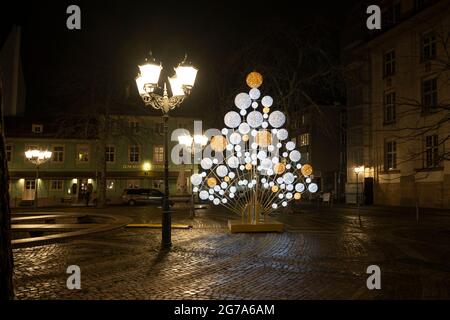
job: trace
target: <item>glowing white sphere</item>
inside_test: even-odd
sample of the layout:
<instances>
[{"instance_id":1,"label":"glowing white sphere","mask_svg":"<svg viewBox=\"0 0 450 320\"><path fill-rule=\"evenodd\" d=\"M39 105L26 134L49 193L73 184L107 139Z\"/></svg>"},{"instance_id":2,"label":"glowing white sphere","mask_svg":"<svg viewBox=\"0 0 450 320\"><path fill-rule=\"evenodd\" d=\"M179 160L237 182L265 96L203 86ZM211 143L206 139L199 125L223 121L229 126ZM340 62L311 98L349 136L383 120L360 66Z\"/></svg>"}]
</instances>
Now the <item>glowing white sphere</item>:
<instances>
[{"instance_id":1,"label":"glowing white sphere","mask_svg":"<svg viewBox=\"0 0 450 320\"><path fill-rule=\"evenodd\" d=\"M227 163L230 168L235 169L239 167L239 160L236 156L232 156L227 159Z\"/></svg>"},{"instance_id":2,"label":"glowing white sphere","mask_svg":"<svg viewBox=\"0 0 450 320\"><path fill-rule=\"evenodd\" d=\"M292 191L294 188L293 184L287 184L286 188L288 191Z\"/></svg>"},{"instance_id":3,"label":"glowing white sphere","mask_svg":"<svg viewBox=\"0 0 450 320\"><path fill-rule=\"evenodd\" d=\"M251 148L255 150L258 148L258 144L254 142L254 143L251 144Z\"/></svg>"},{"instance_id":4,"label":"glowing white sphere","mask_svg":"<svg viewBox=\"0 0 450 320\"><path fill-rule=\"evenodd\" d=\"M240 112L239 112L241 116L245 116L247 113L247 111L243 109L244 110L240 110Z\"/></svg>"},{"instance_id":5,"label":"glowing white sphere","mask_svg":"<svg viewBox=\"0 0 450 320\"><path fill-rule=\"evenodd\" d=\"M220 200L218 198L214 198L213 203L215 205L219 205L220 204Z\"/></svg>"},{"instance_id":6,"label":"glowing white sphere","mask_svg":"<svg viewBox=\"0 0 450 320\"><path fill-rule=\"evenodd\" d=\"M280 140L284 140L288 138L288 131L286 129L282 128L283 129L278 130L277 134L276 134L278 139Z\"/></svg>"},{"instance_id":7,"label":"glowing white sphere","mask_svg":"<svg viewBox=\"0 0 450 320\"><path fill-rule=\"evenodd\" d=\"M286 207L288 203L285 201L283 201L282 204L283 207Z\"/></svg>"},{"instance_id":8,"label":"glowing white sphere","mask_svg":"<svg viewBox=\"0 0 450 320\"><path fill-rule=\"evenodd\" d=\"M246 168L245 167L244 165L240 165L239 169L242 171Z\"/></svg>"},{"instance_id":9,"label":"glowing white sphere","mask_svg":"<svg viewBox=\"0 0 450 320\"><path fill-rule=\"evenodd\" d=\"M297 170L298 169L301 169L302 165L300 163L296 165ZM299 159L300 161L300 158ZM292 160L292 159L291 158L291 160Z\"/></svg>"},{"instance_id":10,"label":"glowing white sphere","mask_svg":"<svg viewBox=\"0 0 450 320\"><path fill-rule=\"evenodd\" d=\"M241 146L239 145L237 145L234 147L235 151L240 152L241 150Z\"/></svg>"},{"instance_id":11,"label":"glowing white sphere","mask_svg":"<svg viewBox=\"0 0 450 320\"><path fill-rule=\"evenodd\" d=\"M228 133L228 129L227 128L223 128L221 131L221 132L223 135L227 135Z\"/></svg>"},{"instance_id":12,"label":"glowing white sphere","mask_svg":"<svg viewBox=\"0 0 450 320\"><path fill-rule=\"evenodd\" d=\"M239 132L242 134L248 134L250 132L250 128L249 124L248 124L244 122L239 125Z\"/></svg>"},{"instance_id":13,"label":"glowing white sphere","mask_svg":"<svg viewBox=\"0 0 450 320\"><path fill-rule=\"evenodd\" d=\"M284 194L280 193L278 196L279 199L283 199L284 198Z\"/></svg>"},{"instance_id":14,"label":"glowing white sphere","mask_svg":"<svg viewBox=\"0 0 450 320\"><path fill-rule=\"evenodd\" d=\"M209 194L206 190L202 190L201 192L200 190L199 197L202 200L207 200L209 196Z\"/></svg>"},{"instance_id":15,"label":"glowing white sphere","mask_svg":"<svg viewBox=\"0 0 450 320\"><path fill-rule=\"evenodd\" d=\"M282 112L277 110L277 111L270 113L268 121L271 126L275 128L278 128L283 126L286 120L285 116Z\"/></svg>"},{"instance_id":16,"label":"glowing white sphere","mask_svg":"<svg viewBox=\"0 0 450 320\"><path fill-rule=\"evenodd\" d=\"M249 94L245 93L240 93L237 95L236 96L234 101L237 108L238 107L240 109L245 109L249 108L252 102L252 100Z\"/></svg>"},{"instance_id":17,"label":"glowing white sphere","mask_svg":"<svg viewBox=\"0 0 450 320\"><path fill-rule=\"evenodd\" d=\"M241 122L241 117L238 113L234 111L231 111L227 113L226 114L224 117L224 122L227 127L231 128L235 128L239 126Z\"/></svg>"},{"instance_id":18,"label":"glowing white sphere","mask_svg":"<svg viewBox=\"0 0 450 320\"><path fill-rule=\"evenodd\" d=\"M222 189L226 189L228 185L228 183L226 182L222 182L220 186L221 186Z\"/></svg>"},{"instance_id":19,"label":"glowing white sphere","mask_svg":"<svg viewBox=\"0 0 450 320\"><path fill-rule=\"evenodd\" d=\"M299 152L300 151L294 150L290 152L289 157L291 161L296 162L300 161L301 157L301 153ZM297 168L301 168L301 165L297 165Z\"/></svg>"},{"instance_id":20,"label":"glowing white sphere","mask_svg":"<svg viewBox=\"0 0 450 320\"><path fill-rule=\"evenodd\" d=\"M282 146L282 144L281 143L277 143L276 147L279 148L283 147Z\"/></svg>"},{"instance_id":21,"label":"glowing white sphere","mask_svg":"<svg viewBox=\"0 0 450 320\"><path fill-rule=\"evenodd\" d=\"M282 155L284 158L288 157L288 153L287 152L283 152Z\"/></svg>"},{"instance_id":22,"label":"glowing white sphere","mask_svg":"<svg viewBox=\"0 0 450 320\"><path fill-rule=\"evenodd\" d=\"M255 100L254 103L253 101L251 105L253 109L256 109L258 106L258 104Z\"/></svg>"},{"instance_id":23,"label":"glowing white sphere","mask_svg":"<svg viewBox=\"0 0 450 320\"><path fill-rule=\"evenodd\" d=\"M217 158L213 158L212 162L213 160L213 164L218 164L218 159Z\"/></svg>"},{"instance_id":24,"label":"glowing white sphere","mask_svg":"<svg viewBox=\"0 0 450 320\"><path fill-rule=\"evenodd\" d=\"M254 138L257 134L257 130L253 129L252 131L251 129L251 134Z\"/></svg>"},{"instance_id":25,"label":"glowing white sphere","mask_svg":"<svg viewBox=\"0 0 450 320\"><path fill-rule=\"evenodd\" d=\"M230 198L234 198L235 194L234 193L230 193L229 196Z\"/></svg>"},{"instance_id":26,"label":"glowing white sphere","mask_svg":"<svg viewBox=\"0 0 450 320\"><path fill-rule=\"evenodd\" d=\"M222 201L222 203L226 204L227 203L227 199L225 198L223 198Z\"/></svg>"},{"instance_id":27,"label":"glowing white sphere","mask_svg":"<svg viewBox=\"0 0 450 320\"><path fill-rule=\"evenodd\" d=\"M211 168L213 163L211 159L209 158L203 158L200 163L202 168L206 170L210 169Z\"/></svg>"},{"instance_id":28,"label":"glowing white sphere","mask_svg":"<svg viewBox=\"0 0 450 320\"><path fill-rule=\"evenodd\" d=\"M220 190L219 193L219 195L223 196L225 194L224 190Z\"/></svg>"},{"instance_id":29,"label":"glowing white sphere","mask_svg":"<svg viewBox=\"0 0 450 320\"><path fill-rule=\"evenodd\" d=\"M302 193L304 191L305 187L303 183L297 183L295 186L295 190L298 192Z\"/></svg>"},{"instance_id":30,"label":"glowing white sphere","mask_svg":"<svg viewBox=\"0 0 450 320\"><path fill-rule=\"evenodd\" d=\"M295 147L295 143L292 141L290 141L286 143L286 149L290 151L294 149Z\"/></svg>"},{"instance_id":31,"label":"glowing white sphere","mask_svg":"<svg viewBox=\"0 0 450 320\"><path fill-rule=\"evenodd\" d=\"M307 178L305 179L306 183L311 183L311 178Z\"/></svg>"},{"instance_id":32,"label":"glowing white sphere","mask_svg":"<svg viewBox=\"0 0 450 320\"><path fill-rule=\"evenodd\" d=\"M286 164L286 169L289 170L291 169L291 164Z\"/></svg>"},{"instance_id":33,"label":"glowing white sphere","mask_svg":"<svg viewBox=\"0 0 450 320\"><path fill-rule=\"evenodd\" d=\"M275 150L275 146L273 145L269 145L268 147L268 151L271 152L273 152Z\"/></svg>"},{"instance_id":34,"label":"glowing white sphere","mask_svg":"<svg viewBox=\"0 0 450 320\"><path fill-rule=\"evenodd\" d=\"M283 179L282 177L278 177L276 181L278 185L279 184L282 184L284 180Z\"/></svg>"},{"instance_id":35,"label":"glowing white sphere","mask_svg":"<svg viewBox=\"0 0 450 320\"><path fill-rule=\"evenodd\" d=\"M251 111L247 116L247 122L251 127L255 128L260 127L263 121L263 116L261 112L257 111Z\"/></svg>"},{"instance_id":36,"label":"glowing white sphere","mask_svg":"<svg viewBox=\"0 0 450 320\"><path fill-rule=\"evenodd\" d=\"M221 189L219 185L215 185L217 186L213 186L215 187L213 188L215 192L219 192Z\"/></svg>"},{"instance_id":37,"label":"glowing white sphere","mask_svg":"<svg viewBox=\"0 0 450 320\"><path fill-rule=\"evenodd\" d=\"M241 135L237 132L233 132L229 137L229 139L230 143L235 145L240 143L241 141Z\"/></svg>"},{"instance_id":38,"label":"glowing white sphere","mask_svg":"<svg viewBox=\"0 0 450 320\"><path fill-rule=\"evenodd\" d=\"M191 181L192 185L196 186L200 185L202 181L202 177L198 174L193 174L190 179L191 179Z\"/></svg>"},{"instance_id":39,"label":"glowing white sphere","mask_svg":"<svg viewBox=\"0 0 450 320\"><path fill-rule=\"evenodd\" d=\"M266 113L264 113L263 116L264 119L267 119L268 118L268 114Z\"/></svg>"},{"instance_id":40,"label":"glowing white sphere","mask_svg":"<svg viewBox=\"0 0 450 320\"><path fill-rule=\"evenodd\" d=\"M212 195L211 195L207 198L211 201L214 200L214 196Z\"/></svg>"},{"instance_id":41,"label":"glowing white sphere","mask_svg":"<svg viewBox=\"0 0 450 320\"><path fill-rule=\"evenodd\" d=\"M234 148L235 147L231 144L227 144L226 149L228 151L232 151Z\"/></svg>"},{"instance_id":42,"label":"glowing white sphere","mask_svg":"<svg viewBox=\"0 0 450 320\"><path fill-rule=\"evenodd\" d=\"M257 157L259 160L263 160L263 159L267 158L267 154L264 150L260 150L257 155Z\"/></svg>"},{"instance_id":43,"label":"glowing white sphere","mask_svg":"<svg viewBox=\"0 0 450 320\"><path fill-rule=\"evenodd\" d=\"M309 192L313 193L317 192L318 188L317 184L315 183L311 183L310 185L309 183L308 190Z\"/></svg>"},{"instance_id":44,"label":"glowing white sphere","mask_svg":"<svg viewBox=\"0 0 450 320\"><path fill-rule=\"evenodd\" d=\"M202 172L199 174L203 177L206 177L206 172Z\"/></svg>"},{"instance_id":45,"label":"glowing white sphere","mask_svg":"<svg viewBox=\"0 0 450 320\"><path fill-rule=\"evenodd\" d=\"M279 158L277 157L273 157L271 160L273 164L275 164L279 163Z\"/></svg>"},{"instance_id":46,"label":"glowing white sphere","mask_svg":"<svg viewBox=\"0 0 450 320\"><path fill-rule=\"evenodd\" d=\"M272 97L268 96L264 96L261 101L261 102L264 107L271 107L273 103L273 101Z\"/></svg>"},{"instance_id":47,"label":"glowing white sphere","mask_svg":"<svg viewBox=\"0 0 450 320\"><path fill-rule=\"evenodd\" d=\"M219 165L216 170L217 175L220 177L224 177L228 174L228 170L227 166L223 165Z\"/></svg>"},{"instance_id":48,"label":"glowing white sphere","mask_svg":"<svg viewBox=\"0 0 450 320\"><path fill-rule=\"evenodd\" d=\"M287 192L289 193L286 193L286 199L292 199L293 195L291 192Z\"/></svg>"},{"instance_id":49,"label":"glowing white sphere","mask_svg":"<svg viewBox=\"0 0 450 320\"><path fill-rule=\"evenodd\" d=\"M249 92L249 96L252 97L250 98L255 100L258 99L260 96L260 90L256 88L252 88Z\"/></svg>"},{"instance_id":50,"label":"glowing white sphere","mask_svg":"<svg viewBox=\"0 0 450 320\"><path fill-rule=\"evenodd\" d=\"M229 176L230 179L234 179L235 177L235 173L233 172L229 172L228 176Z\"/></svg>"},{"instance_id":51,"label":"glowing white sphere","mask_svg":"<svg viewBox=\"0 0 450 320\"><path fill-rule=\"evenodd\" d=\"M266 158L261 161L261 165L263 169L268 170L272 168L272 160L270 158Z\"/></svg>"},{"instance_id":52,"label":"glowing white sphere","mask_svg":"<svg viewBox=\"0 0 450 320\"><path fill-rule=\"evenodd\" d=\"M261 128L265 128L264 129L268 127L268 124L265 120L264 122L262 122L261 126L263 127Z\"/></svg>"},{"instance_id":53,"label":"glowing white sphere","mask_svg":"<svg viewBox=\"0 0 450 320\"><path fill-rule=\"evenodd\" d=\"M264 185L264 188L268 189L266 188L269 188L269 183L265 182L267 183L264 183L263 187Z\"/></svg>"},{"instance_id":54,"label":"glowing white sphere","mask_svg":"<svg viewBox=\"0 0 450 320\"><path fill-rule=\"evenodd\" d=\"M286 182L288 184L292 184L295 180L295 178L293 174L289 172L288 172L283 175L284 182Z\"/></svg>"},{"instance_id":55,"label":"glowing white sphere","mask_svg":"<svg viewBox=\"0 0 450 320\"><path fill-rule=\"evenodd\" d=\"M275 203L273 203L272 206L273 209L277 209L278 205Z\"/></svg>"},{"instance_id":56,"label":"glowing white sphere","mask_svg":"<svg viewBox=\"0 0 450 320\"><path fill-rule=\"evenodd\" d=\"M231 193L235 193L237 190L238 189L234 186L231 186L229 189Z\"/></svg>"}]
</instances>

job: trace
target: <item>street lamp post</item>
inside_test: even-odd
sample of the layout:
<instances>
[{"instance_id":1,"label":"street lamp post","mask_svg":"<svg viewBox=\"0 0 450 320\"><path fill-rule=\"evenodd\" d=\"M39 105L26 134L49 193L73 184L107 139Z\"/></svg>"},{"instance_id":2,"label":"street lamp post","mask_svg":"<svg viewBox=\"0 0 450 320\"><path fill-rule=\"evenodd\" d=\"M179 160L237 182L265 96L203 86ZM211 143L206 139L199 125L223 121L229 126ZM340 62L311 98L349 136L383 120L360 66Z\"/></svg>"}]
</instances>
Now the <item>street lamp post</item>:
<instances>
[{"instance_id":1,"label":"street lamp post","mask_svg":"<svg viewBox=\"0 0 450 320\"><path fill-rule=\"evenodd\" d=\"M189 151L193 154L193 158L191 170L191 177L194 173L195 167L195 162L196 152L195 145L199 145L200 149L201 150L207 143L208 139L209 138L204 135L194 135L194 137L193 137L189 135L178 136L179 143L189 148L190 147ZM193 218L195 217L195 208L194 193L191 187L191 200L190 217Z\"/></svg>"},{"instance_id":2,"label":"street lamp post","mask_svg":"<svg viewBox=\"0 0 450 320\"><path fill-rule=\"evenodd\" d=\"M25 156L27 160L34 164L36 168L35 185L35 190L34 201L33 203L34 209L38 209L38 195L39 173L39 166L47 161L51 158L52 154L52 152L47 150L31 149L33 150L28 150L25 152Z\"/></svg>"},{"instance_id":3,"label":"street lamp post","mask_svg":"<svg viewBox=\"0 0 450 320\"><path fill-rule=\"evenodd\" d=\"M359 174L364 172L364 166L354 167L354 171L356 175L356 201L357 203L358 217L361 222L360 215L360 209L359 192Z\"/></svg>"},{"instance_id":4,"label":"street lamp post","mask_svg":"<svg viewBox=\"0 0 450 320\"><path fill-rule=\"evenodd\" d=\"M198 70L191 65L187 63L186 58L175 68L175 76L168 78L172 93L171 97L168 96L166 83L164 83L163 91L163 95L155 93L155 89L159 88L158 84L162 66L150 55L143 65L138 65L140 72L136 78L136 82L139 93L146 105L162 111L164 127L164 185L165 189L163 201L162 228L162 246L166 248L171 247L171 216L169 204L169 191L168 140L168 127L169 111L181 104L190 93L195 82L196 75Z\"/></svg>"}]
</instances>

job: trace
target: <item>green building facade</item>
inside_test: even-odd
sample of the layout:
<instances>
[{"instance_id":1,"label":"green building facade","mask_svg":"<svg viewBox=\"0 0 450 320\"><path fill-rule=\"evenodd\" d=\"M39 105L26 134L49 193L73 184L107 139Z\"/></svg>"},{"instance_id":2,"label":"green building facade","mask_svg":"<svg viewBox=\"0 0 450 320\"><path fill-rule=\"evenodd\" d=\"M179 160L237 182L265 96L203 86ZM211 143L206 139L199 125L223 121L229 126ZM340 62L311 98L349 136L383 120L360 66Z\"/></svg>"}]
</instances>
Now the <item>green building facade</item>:
<instances>
[{"instance_id":1,"label":"green building facade","mask_svg":"<svg viewBox=\"0 0 450 320\"><path fill-rule=\"evenodd\" d=\"M32 204L35 196L36 180L36 166L28 161L25 156L25 151L34 148L46 149L52 152L52 158L39 167L38 192L38 206L72 205L86 203L86 192L92 184L93 193L91 200L95 202L99 176L102 163L99 151L100 139L96 137L70 137L71 133L59 136L56 124L22 117L5 118L7 154L10 179L10 199L12 207L23 206ZM112 204L121 203L121 196L124 188L154 188L164 191L163 171L164 163L164 142L162 118L158 116L122 116L116 117L109 134L105 137L106 179L107 183L106 192L107 201ZM169 187L171 194L188 193L190 165L173 164L169 153ZM181 132L192 133L194 122L194 118L170 117L169 125L169 152L178 144L176 136Z\"/></svg>"}]
</instances>

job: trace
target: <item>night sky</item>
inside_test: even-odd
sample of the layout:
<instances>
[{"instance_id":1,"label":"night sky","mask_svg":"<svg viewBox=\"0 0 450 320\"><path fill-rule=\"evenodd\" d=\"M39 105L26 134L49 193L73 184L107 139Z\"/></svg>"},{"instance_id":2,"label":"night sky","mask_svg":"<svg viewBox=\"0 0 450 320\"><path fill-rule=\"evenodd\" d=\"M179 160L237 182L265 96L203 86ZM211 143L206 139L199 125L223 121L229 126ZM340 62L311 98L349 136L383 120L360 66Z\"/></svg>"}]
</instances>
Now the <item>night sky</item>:
<instances>
[{"instance_id":1,"label":"night sky","mask_svg":"<svg viewBox=\"0 0 450 320\"><path fill-rule=\"evenodd\" d=\"M274 1L244 2L191 1L187 2L151 1L120 1L17 1L13 8L2 8L0 40L2 44L12 25L17 24L22 25L22 60L27 90L27 114L42 113L65 109L69 104L83 103L75 97L93 81L111 81L117 92L125 91L126 85L130 86L131 95L136 96L136 103L140 103L133 83L137 72L136 65L143 60L151 48L155 57L162 60L165 71L170 71L187 54L199 71L196 84L191 97L177 113L181 115L205 116L204 107L215 107L214 83L225 77L237 75L228 74L223 61L237 52L250 41L271 29L286 26L295 28L310 24L324 24L336 33L336 42L348 8L353 1ZM82 12L82 28L79 32L66 29L66 7L71 4L79 4ZM61 90L71 92L66 98L57 98ZM228 90L235 92L243 88L235 87ZM277 39L273 39L274 45L278 45Z\"/></svg>"}]
</instances>

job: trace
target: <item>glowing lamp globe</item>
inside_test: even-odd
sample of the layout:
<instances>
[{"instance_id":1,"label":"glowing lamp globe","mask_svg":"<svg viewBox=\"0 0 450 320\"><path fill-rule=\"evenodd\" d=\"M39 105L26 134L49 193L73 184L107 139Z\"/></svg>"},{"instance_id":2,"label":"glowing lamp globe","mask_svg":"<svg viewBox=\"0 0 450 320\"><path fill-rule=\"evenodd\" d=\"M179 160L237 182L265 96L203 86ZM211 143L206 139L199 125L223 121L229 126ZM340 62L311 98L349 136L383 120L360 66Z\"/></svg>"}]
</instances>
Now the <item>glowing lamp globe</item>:
<instances>
[{"instance_id":1,"label":"glowing lamp globe","mask_svg":"<svg viewBox=\"0 0 450 320\"><path fill-rule=\"evenodd\" d=\"M191 89L194 85L196 77L198 70L194 67L190 65L182 64L175 68L176 76L179 80L183 86L185 86Z\"/></svg>"},{"instance_id":2,"label":"glowing lamp globe","mask_svg":"<svg viewBox=\"0 0 450 320\"><path fill-rule=\"evenodd\" d=\"M263 82L263 78L261 74L257 72L252 72L247 76L246 81L247 85L252 88L257 88L261 86Z\"/></svg>"}]
</instances>

